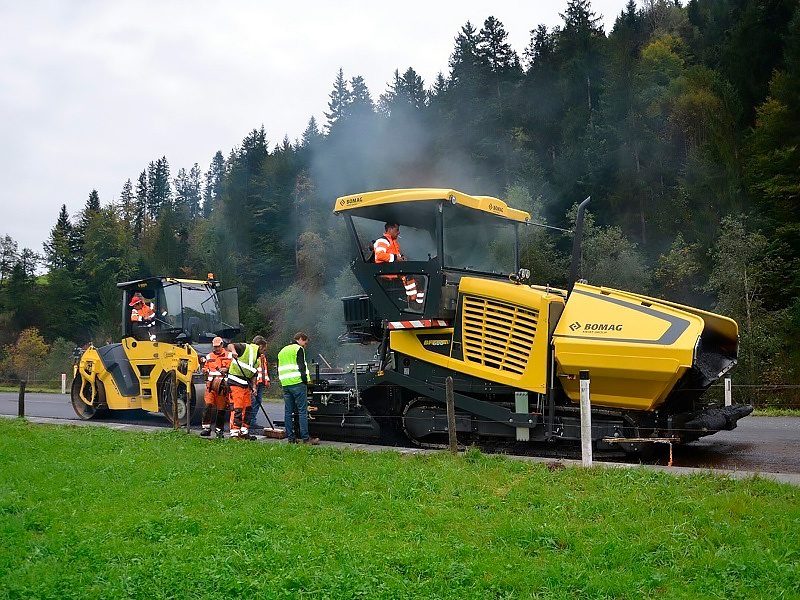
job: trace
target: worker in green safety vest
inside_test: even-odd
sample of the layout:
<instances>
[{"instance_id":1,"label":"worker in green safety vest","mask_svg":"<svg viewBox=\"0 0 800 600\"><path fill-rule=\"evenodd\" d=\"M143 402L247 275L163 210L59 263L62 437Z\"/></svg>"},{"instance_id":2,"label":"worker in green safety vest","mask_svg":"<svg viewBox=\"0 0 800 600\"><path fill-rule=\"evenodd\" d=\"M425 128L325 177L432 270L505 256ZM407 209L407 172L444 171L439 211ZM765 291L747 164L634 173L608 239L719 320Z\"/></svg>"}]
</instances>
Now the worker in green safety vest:
<instances>
[{"instance_id":1,"label":"worker in green safety vest","mask_svg":"<svg viewBox=\"0 0 800 600\"><path fill-rule=\"evenodd\" d=\"M232 353L232 360L229 367L227 378L230 388L230 400L233 406L233 412L231 416L230 433L232 439L255 440L255 436L249 434L249 427L251 404L251 387L256 375L259 362L259 353L266 350L266 342L262 337L259 344L246 344L238 343L229 345L229 349Z\"/></svg>"},{"instance_id":2,"label":"worker in green safety vest","mask_svg":"<svg viewBox=\"0 0 800 600\"><path fill-rule=\"evenodd\" d=\"M285 426L287 438L290 444L297 441L294 429L294 414L298 414L299 426L299 433L303 443L315 445L319 444L320 439L310 437L308 430L308 408L307 397L310 374L306 360L305 349L309 341L308 335L303 332L297 332L293 338L293 343L282 348L278 355L278 375L282 387L285 406Z\"/></svg>"}]
</instances>

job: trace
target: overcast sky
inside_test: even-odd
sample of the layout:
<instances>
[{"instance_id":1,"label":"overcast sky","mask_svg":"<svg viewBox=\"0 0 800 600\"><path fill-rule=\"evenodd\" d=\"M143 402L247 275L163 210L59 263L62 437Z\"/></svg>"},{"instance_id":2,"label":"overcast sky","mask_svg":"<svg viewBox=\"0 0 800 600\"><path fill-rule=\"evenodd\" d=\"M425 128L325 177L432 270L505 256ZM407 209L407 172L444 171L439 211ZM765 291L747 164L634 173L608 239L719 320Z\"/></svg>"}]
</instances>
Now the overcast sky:
<instances>
[{"instance_id":1,"label":"overcast sky","mask_svg":"<svg viewBox=\"0 0 800 600\"><path fill-rule=\"evenodd\" d=\"M549 27L560 24L567 0L422 1L406 0L401 3L290 0L286 2L183 0L0 0L0 207L0 236L10 235L23 247L40 252L63 203L72 217L83 208L90 191L96 188L104 205L117 198L126 179L134 181L149 162L166 155L173 175L197 162L204 173L217 149L226 156L252 129L264 125L272 146L286 135L293 141L300 137L312 114L322 127L330 91L340 66L346 78L363 75L375 101L385 90L395 71L413 67L429 87L439 70L447 76L447 64L460 28L469 20L478 30L490 14L500 20L509 34L509 41L520 57L530 40L530 31L542 22ZM627 0L592 0L592 6L609 32Z\"/></svg>"}]
</instances>

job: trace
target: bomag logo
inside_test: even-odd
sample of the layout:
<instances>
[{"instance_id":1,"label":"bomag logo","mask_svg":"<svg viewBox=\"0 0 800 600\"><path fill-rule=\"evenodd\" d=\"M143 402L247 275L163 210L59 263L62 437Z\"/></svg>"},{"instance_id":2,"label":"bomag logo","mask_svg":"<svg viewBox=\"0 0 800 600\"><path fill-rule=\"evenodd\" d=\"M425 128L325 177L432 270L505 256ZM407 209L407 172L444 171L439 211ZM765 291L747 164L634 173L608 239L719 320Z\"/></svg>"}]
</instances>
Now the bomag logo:
<instances>
[{"instance_id":1,"label":"bomag logo","mask_svg":"<svg viewBox=\"0 0 800 600\"><path fill-rule=\"evenodd\" d=\"M352 206L361 203L363 199L362 197L352 197L348 198L343 198L339 200L339 205L343 207L346 206Z\"/></svg>"},{"instance_id":2,"label":"bomag logo","mask_svg":"<svg viewBox=\"0 0 800 600\"><path fill-rule=\"evenodd\" d=\"M583 332L605 332L616 331L618 332L623 330L623 324L603 323L586 323L583 327Z\"/></svg>"},{"instance_id":3,"label":"bomag logo","mask_svg":"<svg viewBox=\"0 0 800 600\"><path fill-rule=\"evenodd\" d=\"M488 206L489 210L493 212L500 213L504 213L504 207L501 205L495 204L490 202Z\"/></svg>"},{"instance_id":4,"label":"bomag logo","mask_svg":"<svg viewBox=\"0 0 800 600\"><path fill-rule=\"evenodd\" d=\"M431 339L422 341L424 346L446 346L450 344L450 341L445 339L439 340Z\"/></svg>"}]
</instances>

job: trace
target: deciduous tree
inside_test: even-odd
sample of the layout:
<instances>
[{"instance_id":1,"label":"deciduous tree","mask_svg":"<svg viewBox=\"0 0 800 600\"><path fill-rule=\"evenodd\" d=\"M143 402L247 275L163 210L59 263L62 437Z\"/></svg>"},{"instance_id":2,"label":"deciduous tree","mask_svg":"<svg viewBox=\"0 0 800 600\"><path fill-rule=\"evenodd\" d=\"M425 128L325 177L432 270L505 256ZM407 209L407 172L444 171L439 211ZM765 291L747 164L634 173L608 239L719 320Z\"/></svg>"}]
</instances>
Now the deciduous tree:
<instances>
[{"instance_id":1,"label":"deciduous tree","mask_svg":"<svg viewBox=\"0 0 800 600\"><path fill-rule=\"evenodd\" d=\"M14 345L6 348L6 354L11 357L11 361L18 377L30 381L35 381L37 371L42 367L43 360L48 352L48 347L37 328L33 327L29 327L22 331Z\"/></svg>"}]
</instances>

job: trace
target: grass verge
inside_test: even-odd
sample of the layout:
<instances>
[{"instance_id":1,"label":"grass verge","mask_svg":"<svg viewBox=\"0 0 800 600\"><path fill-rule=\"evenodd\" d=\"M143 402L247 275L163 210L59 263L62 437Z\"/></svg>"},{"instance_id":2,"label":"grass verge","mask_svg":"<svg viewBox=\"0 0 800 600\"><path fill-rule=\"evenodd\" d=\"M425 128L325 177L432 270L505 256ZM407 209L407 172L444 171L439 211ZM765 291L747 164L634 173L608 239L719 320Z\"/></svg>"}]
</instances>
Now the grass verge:
<instances>
[{"instance_id":1,"label":"grass verge","mask_svg":"<svg viewBox=\"0 0 800 600\"><path fill-rule=\"evenodd\" d=\"M53 385L47 385L35 384L26 386L26 393L61 393L61 388L60 383L57 386ZM0 392L8 392L15 393L19 392L19 385L14 386L10 385L0 385ZM69 391L69 387L68 385L67 391Z\"/></svg>"},{"instance_id":2,"label":"grass verge","mask_svg":"<svg viewBox=\"0 0 800 600\"><path fill-rule=\"evenodd\" d=\"M739 481L708 475L677 478L645 469L555 469L481 454L406 456L391 452L367 453L289 445L205 440L178 432L128 433L104 428L32 425L22 420L0 420L0 597L73 598L198 598L203 597L312 598L701 598L796 597L800 592L800 505L797 488L758 479Z\"/></svg>"},{"instance_id":3,"label":"grass verge","mask_svg":"<svg viewBox=\"0 0 800 600\"><path fill-rule=\"evenodd\" d=\"M758 408L753 411L753 416L785 417L800 417L800 409L790 409L768 408Z\"/></svg>"}]
</instances>

